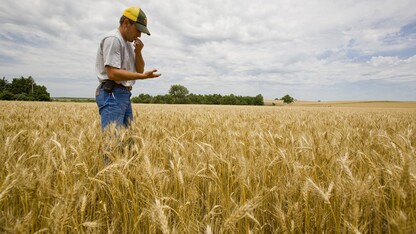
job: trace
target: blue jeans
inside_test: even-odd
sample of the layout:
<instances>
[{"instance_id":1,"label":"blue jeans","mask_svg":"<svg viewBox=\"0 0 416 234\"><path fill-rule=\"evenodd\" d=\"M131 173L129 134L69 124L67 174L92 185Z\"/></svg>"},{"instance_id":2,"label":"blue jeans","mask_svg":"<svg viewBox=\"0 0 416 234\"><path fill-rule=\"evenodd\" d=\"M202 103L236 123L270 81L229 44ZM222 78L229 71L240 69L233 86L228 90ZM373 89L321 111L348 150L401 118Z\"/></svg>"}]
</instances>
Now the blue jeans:
<instances>
[{"instance_id":1,"label":"blue jeans","mask_svg":"<svg viewBox=\"0 0 416 234\"><path fill-rule=\"evenodd\" d=\"M103 90L103 88L98 88L96 92L96 102L98 106L101 117L101 127L103 131L109 124L114 123L116 124L117 128L122 127L128 127L133 119L133 115L131 103L130 99L131 95L131 92L127 90L122 88L114 87L112 93L108 93Z\"/></svg>"}]
</instances>

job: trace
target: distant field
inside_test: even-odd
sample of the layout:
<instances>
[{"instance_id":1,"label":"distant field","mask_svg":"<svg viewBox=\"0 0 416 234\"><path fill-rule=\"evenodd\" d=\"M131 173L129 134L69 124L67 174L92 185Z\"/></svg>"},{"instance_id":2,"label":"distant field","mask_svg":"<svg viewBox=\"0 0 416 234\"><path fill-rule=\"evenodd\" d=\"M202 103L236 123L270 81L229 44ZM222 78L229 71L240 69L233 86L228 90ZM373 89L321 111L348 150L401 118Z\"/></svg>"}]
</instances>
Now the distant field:
<instances>
[{"instance_id":1,"label":"distant field","mask_svg":"<svg viewBox=\"0 0 416 234\"><path fill-rule=\"evenodd\" d=\"M305 106L328 107L364 107L387 108L416 108L416 102L388 101L320 101L322 102L314 101L296 101L290 105L284 104L282 100L265 100L265 106L273 106L273 102L277 106Z\"/></svg>"},{"instance_id":2,"label":"distant field","mask_svg":"<svg viewBox=\"0 0 416 234\"><path fill-rule=\"evenodd\" d=\"M218 106L184 105L133 105L135 121L131 129L114 132L108 136L117 136L117 140L109 141L104 145L96 103L40 102L0 102L0 218L0 233L416 233L416 110L413 103L346 102L326 103L301 102L285 106ZM110 163L104 164L103 153L108 155Z\"/></svg>"}]
</instances>

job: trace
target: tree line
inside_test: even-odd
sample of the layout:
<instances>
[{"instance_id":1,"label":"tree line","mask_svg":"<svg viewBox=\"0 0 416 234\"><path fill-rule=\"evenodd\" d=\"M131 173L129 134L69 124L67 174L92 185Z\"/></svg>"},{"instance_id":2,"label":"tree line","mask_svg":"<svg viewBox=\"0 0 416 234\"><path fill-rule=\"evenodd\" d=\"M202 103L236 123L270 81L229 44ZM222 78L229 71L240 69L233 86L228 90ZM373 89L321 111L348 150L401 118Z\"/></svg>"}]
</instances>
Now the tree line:
<instances>
[{"instance_id":1,"label":"tree line","mask_svg":"<svg viewBox=\"0 0 416 234\"><path fill-rule=\"evenodd\" d=\"M143 93L131 99L132 103L173 104L200 104L223 105L264 105L264 97L260 94L254 97L248 96L240 96L232 94L228 95L212 94L204 95L189 93L189 91L184 85L175 84L177 85L172 85L167 95L159 95L153 96ZM13 78L12 82L10 82L3 77L0 81L0 100L12 100L35 101L51 101L50 95L47 91L46 87L42 85L37 85L33 78L30 76L27 78L23 77L17 78ZM294 99L288 95L281 98L285 103L290 103L294 101Z\"/></svg>"},{"instance_id":2,"label":"tree line","mask_svg":"<svg viewBox=\"0 0 416 234\"><path fill-rule=\"evenodd\" d=\"M0 100L13 100L34 101L51 101L50 95L47 91L46 87L42 85L37 85L32 77L24 78L23 76L19 78L14 78L11 83L3 77L0 81Z\"/></svg>"},{"instance_id":3,"label":"tree line","mask_svg":"<svg viewBox=\"0 0 416 234\"><path fill-rule=\"evenodd\" d=\"M214 94L204 95L189 93L188 89L184 86L180 85L172 85L167 95L160 95L152 96L148 94L143 94L143 93L138 96L132 98L131 101L134 103L142 103L165 104L201 104L224 105L264 105L264 100L262 95L260 94L254 97L247 96L227 95Z\"/></svg>"}]
</instances>

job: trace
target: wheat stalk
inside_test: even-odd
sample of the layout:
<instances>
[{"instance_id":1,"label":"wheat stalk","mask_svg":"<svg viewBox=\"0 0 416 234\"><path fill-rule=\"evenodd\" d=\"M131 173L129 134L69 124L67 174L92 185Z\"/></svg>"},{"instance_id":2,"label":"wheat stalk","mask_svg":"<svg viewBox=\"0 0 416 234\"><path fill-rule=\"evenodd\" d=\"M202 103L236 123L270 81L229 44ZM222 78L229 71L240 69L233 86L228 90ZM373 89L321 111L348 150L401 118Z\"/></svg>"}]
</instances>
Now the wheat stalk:
<instances>
[{"instance_id":1,"label":"wheat stalk","mask_svg":"<svg viewBox=\"0 0 416 234\"><path fill-rule=\"evenodd\" d=\"M164 212L164 206L162 206L160 201L159 199L155 199L155 205L154 203L152 212L154 221L158 224L157 225L162 232L162 233L166 234L170 233L170 230L168 224L168 220Z\"/></svg>"}]
</instances>

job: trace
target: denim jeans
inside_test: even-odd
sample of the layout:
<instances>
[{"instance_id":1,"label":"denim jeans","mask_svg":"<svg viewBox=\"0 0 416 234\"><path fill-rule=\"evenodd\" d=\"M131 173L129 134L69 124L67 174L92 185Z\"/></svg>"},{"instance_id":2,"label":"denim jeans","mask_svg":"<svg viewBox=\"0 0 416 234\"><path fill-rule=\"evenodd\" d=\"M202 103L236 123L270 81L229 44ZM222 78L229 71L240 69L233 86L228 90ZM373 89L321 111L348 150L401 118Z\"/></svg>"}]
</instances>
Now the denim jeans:
<instances>
[{"instance_id":1,"label":"denim jeans","mask_svg":"<svg viewBox=\"0 0 416 234\"><path fill-rule=\"evenodd\" d=\"M127 90L122 88L114 87L112 93L108 93L103 90L103 88L98 88L96 92L96 102L98 106L101 117L101 127L103 131L109 124L114 123L116 124L117 128L122 127L128 127L133 119L133 115L131 103L130 99L131 95L131 92Z\"/></svg>"}]
</instances>

